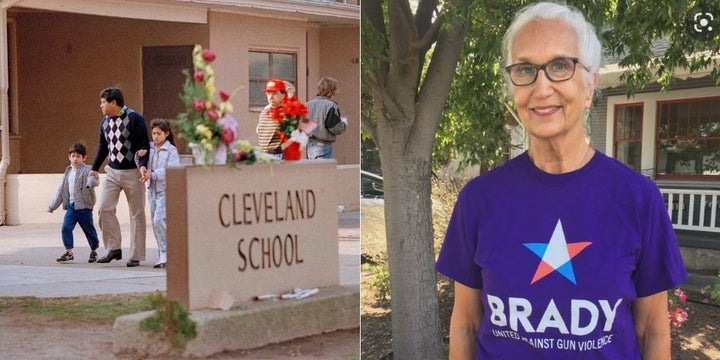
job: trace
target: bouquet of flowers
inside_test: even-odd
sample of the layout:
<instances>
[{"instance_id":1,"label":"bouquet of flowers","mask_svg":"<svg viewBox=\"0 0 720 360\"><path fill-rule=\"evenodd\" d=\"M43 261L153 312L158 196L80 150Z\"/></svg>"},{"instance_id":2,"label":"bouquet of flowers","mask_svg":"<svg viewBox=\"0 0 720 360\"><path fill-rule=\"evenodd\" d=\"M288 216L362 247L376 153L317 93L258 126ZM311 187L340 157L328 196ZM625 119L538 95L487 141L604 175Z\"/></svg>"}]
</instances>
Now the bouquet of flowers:
<instances>
[{"instance_id":1,"label":"bouquet of flowers","mask_svg":"<svg viewBox=\"0 0 720 360\"><path fill-rule=\"evenodd\" d=\"M270 156L264 152L260 149L250 144L250 142L246 140L238 140L235 144L232 149L232 161L236 164L252 164L258 162L263 162L280 161L275 158Z\"/></svg>"},{"instance_id":2,"label":"bouquet of flowers","mask_svg":"<svg viewBox=\"0 0 720 360\"><path fill-rule=\"evenodd\" d=\"M283 158L286 160L299 160L303 151L308 141L308 136L317 125L316 122L307 118L307 107L294 96L284 98L281 106L270 110L270 115L273 120L278 123L278 127L277 134L281 142L281 146L283 150Z\"/></svg>"},{"instance_id":3,"label":"bouquet of flowers","mask_svg":"<svg viewBox=\"0 0 720 360\"><path fill-rule=\"evenodd\" d=\"M216 56L214 52L208 49L203 49L201 45L196 45L193 50L193 71L191 75L189 70L185 70L186 79L181 97L186 105L186 112L180 113L174 123L179 130L179 136L187 141L195 154L203 165L225 164L232 153L230 149L237 140L238 132L238 122L229 114L233 109L230 100L236 91L231 94L221 90L217 93L221 102L215 103L215 97L216 91L214 77L214 72L210 64L215 60Z\"/></svg>"}]
</instances>

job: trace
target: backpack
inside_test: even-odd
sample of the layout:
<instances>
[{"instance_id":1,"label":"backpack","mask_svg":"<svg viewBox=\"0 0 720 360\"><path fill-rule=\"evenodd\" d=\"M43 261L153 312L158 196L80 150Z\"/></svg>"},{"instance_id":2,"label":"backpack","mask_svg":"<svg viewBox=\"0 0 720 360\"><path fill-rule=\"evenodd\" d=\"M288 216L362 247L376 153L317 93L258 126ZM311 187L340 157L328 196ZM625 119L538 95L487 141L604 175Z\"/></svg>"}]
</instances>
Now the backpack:
<instances>
[{"instance_id":1,"label":"backpack","mask_svg":"<svg viewBox=\"0 0 720 360\"><path fill-rule=\"evenodd\" d=\"M337 106L333 106L328 112L324 124L326 128L331 134L335 135L339 135L345 132L346 128L346 124L341 120L340 110Z\"/></svg>"}]
</instances>

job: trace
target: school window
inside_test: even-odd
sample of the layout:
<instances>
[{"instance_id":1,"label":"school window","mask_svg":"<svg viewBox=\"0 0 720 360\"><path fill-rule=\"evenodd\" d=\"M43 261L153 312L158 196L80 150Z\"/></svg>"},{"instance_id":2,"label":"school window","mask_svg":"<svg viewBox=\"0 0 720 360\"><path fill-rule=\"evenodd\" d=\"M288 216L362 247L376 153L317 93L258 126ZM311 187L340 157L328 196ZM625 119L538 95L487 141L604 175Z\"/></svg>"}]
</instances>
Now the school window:
<instances>
[{"instance_id":1,"label":"school window","mask_svg":"<svg viewBox=\"0 0 720 360\"><path fill-rule=\"evenodd\" d=\"M616 105L614 117L615 121L614 140L614 157L636 171L641 172L641 166L642 130L643 108L643 103L635 103L633 104L624 104Z\"/></svg>"},{"instance_id":2,"label":"school window","mask_svg":"<svg viewBox=\"0 0 720 360\"><path fill-rule=\"evenodd\" d=\"M675 179L716 180L720 177L720 97L708 97L710 98L688 99L658 102L657 133L656 149L657 153L657 170L658 178Z\"/></svg>"},{"instance_id":3,"label":"school window","mask_svg":"<svg viewBox=\"0 0 720 360\"><path fill-rule=\"evenodd\" d=\"M297 85L296 58L298 57L293 53L271 52L265 51L250 51L249 56L249 103L251 107L263 107L268 104L264 91L264 87L267 80L271 78L277 78L291 82L293 85Z\"/></svg>"}]
</instances>

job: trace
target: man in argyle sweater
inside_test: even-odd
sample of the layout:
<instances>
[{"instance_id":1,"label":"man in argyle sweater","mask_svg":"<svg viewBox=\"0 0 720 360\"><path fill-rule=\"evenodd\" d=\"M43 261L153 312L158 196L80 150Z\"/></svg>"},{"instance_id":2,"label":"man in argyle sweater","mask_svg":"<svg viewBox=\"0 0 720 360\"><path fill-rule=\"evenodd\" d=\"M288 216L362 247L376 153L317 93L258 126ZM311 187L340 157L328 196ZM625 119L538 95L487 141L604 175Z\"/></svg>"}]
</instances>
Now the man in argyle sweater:
<instances>
[{"instance_id":1,"label":"man in argyle sweater","mask_svg":"<svg viewBox=\"0 0 720 360\"><path fill-rule=\"evenodd\" d=\"M135 162L135 153L143 149L149 149L148 131L143 116L125 106L122 92L116 88L105 88L100 95L100 106L104 116L101 122L98 148L93 163L90 175L98 177L98 170L107 157L107 162L99 206L99 223L105 247L108 251L107 255L96 262L101 263L108 263L113 260L122 260L122 242L120 225L116 213L116 208L121 191L125 193L130 213L131 235L130 257L126 267L135 267L145 260L146 219L145 212L145 187L141 180L147 177L147 156L140 158L137 166Z\"/></svg>"}]
</instances>

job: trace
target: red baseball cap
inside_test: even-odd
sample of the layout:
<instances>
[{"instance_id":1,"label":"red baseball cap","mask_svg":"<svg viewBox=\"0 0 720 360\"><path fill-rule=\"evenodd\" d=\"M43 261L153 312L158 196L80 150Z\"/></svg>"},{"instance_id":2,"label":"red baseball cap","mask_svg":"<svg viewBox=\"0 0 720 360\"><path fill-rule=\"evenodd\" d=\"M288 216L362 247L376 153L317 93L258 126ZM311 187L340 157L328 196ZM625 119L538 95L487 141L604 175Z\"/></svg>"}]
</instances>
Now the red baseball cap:
<instances>
[{"instance_id":1,"label":"red baseball cap","mask_svg":"<svg viewBox=\"0 0 720 360\"><path fill-rule=\"evenodd\" d=\"M271 79L267 81L264 92L274 92L279 91L284 92L287 90L283 81L279 79Z\"/></svg>"}]
</instances>

